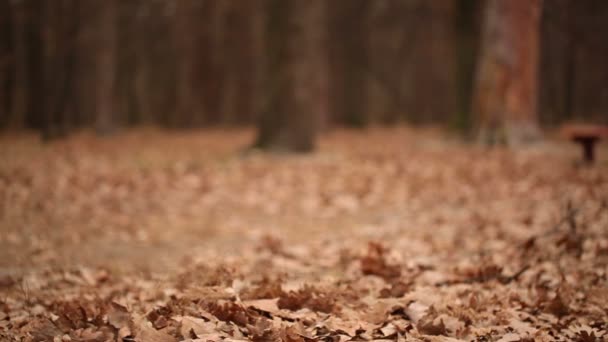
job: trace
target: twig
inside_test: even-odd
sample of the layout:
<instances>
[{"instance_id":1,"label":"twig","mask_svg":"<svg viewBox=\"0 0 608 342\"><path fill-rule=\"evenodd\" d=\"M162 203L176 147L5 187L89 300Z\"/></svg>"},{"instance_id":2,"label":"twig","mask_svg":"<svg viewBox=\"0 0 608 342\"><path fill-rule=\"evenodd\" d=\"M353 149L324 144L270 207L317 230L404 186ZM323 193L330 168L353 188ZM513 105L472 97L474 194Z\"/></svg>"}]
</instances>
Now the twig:
<instances>
[{"instance_id":1,"label":"twig","mask_svg":"<svg viewBox=\"0 0 608 342\"><path fill-rule=\"evenodd\" d=\"M513 281L515 281L525 272L532 267L531 266L530 264L526 264L518 271L512 275L510 276L503 276L499 277L499 281L503 284L507 284Z\"/></svg>"},{"instance_id":2,"label":"twig","mask_svg":"<svg viewBox=\"0 0 608 342\"><path fill-rule=\"evenodd\" d=\"M532 265L526 264L519 270L513 274L509 276L504 276L501 274L495 274L488 276L483 276L471 277L463 279L452 280L448 280L435 284L435 286L440 287L453 285L460 284L467 284L484 283L493 280L497 280L503 284L507 284L518 279L524 272L531 268Z\"/></svg>"},{"instance_id":3,"label":"twig","mask_svg":"<svg viewBox=\"0 0 608 342\"><path fill-rule=\"evenodd\" d=\"M523 248L529 248L530 243L542 237L546 237L554 234L559 231L562 226L567 223L572 230L576 230L576 215L580 212L580 208L574 208L569 200L566 208L567 212L552 228L532 236L519 245Z\"/></svg>"},{"instance_id":4,"label":"twig","mask_svg":"<svg viewBox=\"0 0 608 342\"><path fill-rule=\"evenodd\" d=\"M520 248L529 249L536 240L540 238L549 236L559 231L564 224L568 224L568 227L573 231L575 231L577 227L576 220L576 215L580 212L580 208L575 208L570 200L566 203L566 209L567 213L551 228L538 234L532 236L522 243L520 244ZM484 276L472 277L464 279L454 280L447 280L434 285L438 287L447 286L457 284L464 284L483 283L492 280L497 280L504 285L512 282L518 280L520 276L533 266L530 264L525 264L515 273L509 276L504 276L500 274L496 274L489 276Z\"/></svg>"}]
</instances>

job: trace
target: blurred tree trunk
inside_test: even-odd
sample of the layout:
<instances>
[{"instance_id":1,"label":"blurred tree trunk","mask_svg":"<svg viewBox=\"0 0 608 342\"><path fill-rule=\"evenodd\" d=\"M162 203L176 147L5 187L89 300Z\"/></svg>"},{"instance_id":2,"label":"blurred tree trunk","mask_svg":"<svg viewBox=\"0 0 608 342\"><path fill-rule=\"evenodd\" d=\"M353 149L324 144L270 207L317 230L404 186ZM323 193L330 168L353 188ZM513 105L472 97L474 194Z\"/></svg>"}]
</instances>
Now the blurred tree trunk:
<instances>
[{"instance_id":1,"label":"blurred tree trunk","mask_svg":"<svg viewBox=\"0 0 608 342\"><path fill-rule=\"evenodd\" d=\"M255 146L265 149L300 152L306 152L314 149L317 130L321 118L326 115L328 105L326 79L327 57L325 44L326 30L325 7L327 3L322 0L267 0L266 45L267 57L266 70L268 98L266 106L258 121L259 132Z\"/></svg>"},{"instance_id":2,"label":"blurred tree trunk","mask_svg":"<svg viewBox=\"0 0 608 342\"><path fill-rule=\"evenodd\" d=\"M43 125L43 110L44 106L43 101L44 92L43 81L43 70L42 35L43 27L42 18L42 2L34 0L26 0L23 4L25 8L26 17L25 34L25 41L27 58L25 62L27 66L27 97L28 105L26 109L26 123L29 128L42 129Z\"/></svg>"},{"instance_id":3,"label":"blurred tree trunk","mask_svg":"<svg viewBox=\"0 0 608 342\"><path fill-rule=\"evenodd\" d=\"M13 1L11 11L12 17L13 57L12 64L14 68L13 72L11 118L10 126L20 128L25 125L25 119L28 106L28 67L27 62L29 57L27 51L27 24L28 14L26 10L25 3L22 1L17 2Z\"/></svg>"},{"instance_id":4,"label":"blurred tree trunk","mask_svg":"<svg viewBox=\"0 0 608 342\"><path fill-rule=\"evenodd\" d=\"M370 81L368 100L368 111L374 114L374 118L381 122L389 124L404 119L409 108L406 95L410 92L411 77L409 70L412 64L413 46L413 39L426 24L420 25L415 22L416 17L412 14L412 8L417 8L417 4L411 1L386 0L370 2L370 28L368 46L368 58L369 62L366 66Z\"/></svg>"},{"instance_id":5,"label":"blurred tree trunk","mask_svg":"<svg viewBox=\"0 0 608 342\"><path fill-rule=\"evenodd\" d=\"M371 9L371 2L367 0L350 0L345 2L335 1L329 1L330 17L330 39L332 43L329 48L331 68L332 111L335 119L339 122L354 126L365 126L369 120L367 109L368 82L369 48L369 13Z\"/></svg>"},{"instance_id":6,"label":"blurred tree trunk","mask_svg":"<svg viewBox=\"0 0 608 342\"><path fill-rule=\"evenodd\" d=\"M480 2L476 0L457 0L455 17L456 43L455 49L457 61L456 83L457 91L457 111L452 123L454 127L466 135L471 134L472 124L472 103L471 99L473 95L474 79L477 52L479 43L479 20Z\"/></svg>"},{"instance_id":7,"label":"blurred tree trunk","mask_svg":"<svg viewBox=\"0 0 608 342\"><path fill-rule=\"evenodd\" d=\"M541 23L541 46L540 81L542 85L540 92L540 98L541 118L544 124L554 125L563 120L570 120L573 114L574 98L573 86L576 82L575 77L575 64L577 45L576 40L584 40L575 21L576 16L574 2L577 0L565 0L550 5L544 6Z\"/></svg>"},{"instance_id":8,"label":"blurred tree trunk","mask_svg":"<svg viewBox=\"0 0 608 342\"><path fill-rule=\"evenodd\" d=\"M454 23L456 16L456 2L451 0L438 0L432 1L418 0L416 8L412 9L414 16L410 21L415 23L418 27L425 27L425 29L413 37L413 62L409 71L410 79L405 81L410 83L408 103L412 106L409 119L414 123L429 124L442 124L447 125L453 117L457 109L456 82L457 62ZM426 27L424 23L432 23Z\"/></svg>"},{"instance_id":9,"label":"blurred tree trunk","mask_svg":"<svg viewBox=\"0 0 608 342\"><path fill-rule=\"evenodd\" d=\"M196 101L195 84L193 78L195 74L195 47L196 31L198 28L193 26L193 17L195 8L193 0L181 0L175 2L174 31L174 41L176 48L176 113L172 116L171 125L176 126L188 127L197 121L202 116L201 107Z\"/></svg>"},{"instance_id":10,"label":"blurred tree trunk","mask_svg":"<svg viewBox=\"0 0 608 342\"><path fill-rule=\"evenodd\" d=\"M251 122L255 123L261 116L266 105L266 98L265 81L264 77L266 68L265 49L265 20L266 0L251 0L251 19L250 26L252 42L252 54L253 80L251 93L252 99L251 107L252 105Z\"/></svg>"},{"instance_id":11,"label":"blurred tree trunk","mask_svg":"<svg viewBox=\"0 0 608 342\"><path fill-rule=\"evenodd\" d=\"M237 0L235 3L236 7L232 16L228 18L227 29L231 34L227 35L231 42L231 47L227 51L231 57L232 65L229 69L232 75L234 86L234 92L233 104L230 109L233 111L232 120L228 123L233 124L251 122L253 107L252 93L253 81L255 76L253 70L255 66L254 61L253 32L251 29L252 16L255 4L251 0L244 3Z\"/></svg>"},{"instance_id":12,"label":"blurred tree trunk","mask_svg":"<svg viewBox=\"0 0 608 342\"><path fill-rule=\"evenodd\" d=\"M137 19L140 15L141 5L140 1L121 1L116 3L116 23L117 29L116 52L116 70L115 113L121 118L121 122L130 126L144 123L135 91L135 80L136 76L139 71L139 67L137 59L137 44L134 43L139 40L139 36L140 32L137 28Z\"/></svg>"},{"instance_id":13,"label":"blurred tree trunk","mask_svg":"<svg viewBox=\"0 0 608 342\"><path fill-rule=\"evenodd\" d=\"M43 90L42 99L42 118L43 122L42 129L42 135L44 140L48 140L58 138L62 136L60 130L59 123L54 116L58 97L55 76L61 73L61 70L56 70L59 66L61 37L60 36L58 26L60 18L60 4L59 2L42 1L42 42L42 84Z\"/></svg>"},{"instance_id":14,"label":"blurred tree trunk","mask_svg":"<svg viewBox=\"0 0 608 342\"><path fill-rule=\"evenodd\" d=\"M132 43L135 47L133 57L135 61L136 69L133 82L135 102L135 106L137 110L136 117L139 122L147 123L156 122L160 123L161 119L160 115L156 111L157 107L154 102L150 101L151 91L153 80L150 75L151 65L151 55L150 51L151 47L149 35L142 35L141 32L148 32L151 13L151 10L143 0L138 0L133 24L135 33L133 34L134 40Z\"/></svg>"},{"instance_id":15,"label":"blurred tree trunk","mask_svg":"<svg viewBox=\"0 0 608 342\"><path fill-rule=\"evenodd\" d=\"M75 60L75 43L79 25L79 19L77 14L77 7L80 1L64 0L42 2L39 20L41 32L40 36L41 40L33 43L41 45L40 77L41 91L39 113L41 117L41 127L43 139L48 140L62 137L68 133L69 127L68 113L75 103L69 95L72 87L73 68ZM31 74L36 72L30 69Z\"/></svg>"},{"instance_id":16,"label":"blurred tree trunk","mask_svg":"<svg viewBox=\"0 0 608 342\"><path fill-rule=\"evenodd\" d=\"M252 117L252 88L254 75L253 70L255 63L253 53L254 32L251 25L253 20L256 3L252 1L243 2L238 0L224 0L218 2L216 24L214 31L216 48L214 49L216 69L221 73L214 82L220 81L221 91L218 101L219 123L232 125L245 122Z\"/></svg>"},{"instance_id":17,"label":"blurred tree trunk","mask_svg":"<svg viewBox=\"0 0 608 342\"><path fill-rule=\"evenodd\" d=\"M12 41L11 32L14 26L10 23L15 19L11 17L11 10L9 2L5 0L0 0L0 128L6 127L13 118L13 114L10 103L11 97L11 79L14 73L10 71L14 69L14 50L11 45Z\"/></svg>"},{"instance_id":18,"label":"blurred tree trunk","mask_svg":"<svg viewBox=\"0 0 608 342\"><path fill-rule=\"evenodd\" d=\"M542 0L514 0L510 1L488 0L482 31L482 38L476 80L474 103L478 122L480 139L486 144L505 143L510 145L526 143L539 138L537 113L539 32L539 19Z\"/></svg>"},{"instance_id":19,"label":"blurred tree trunk","mask_svg":"<svg viewBox=\"0 0 608 342\"><path fill-rule=\"evenodd\" d=\"M389 124L402 120L423 124L434 123L447 123L453 116L456 106L456 71L457 65L454 23L457 8L455 0L439 0L435 1L417 0L385 0L370 2L370 22L367 72L370 82L369 98L371 118Z\"/></svg>"},{"instance_id":20,"label":"blurred tree trunk","mask_svg":"<svg viewBox=\"0 0 608 342\"><path fill-rule=\"evenodd\" d=\"M116 58L116 53L115 49L116 41L116 10L114 0L97 0L97 42L96 46L97 54L95 63L96 81L96 104L95 127L99 134L108 134L112 132L116 123L114 118L115 114L114 102L115 98L114 90L115 86Z\"/></svg>"},{"instance_id":21,"label":"blurred tree trunk","mask_svg":"<svg viewBox=\"0 0 608 342\"><path fill-rule=\"evenodd\" d=\"M572 52L570 69L565 73L571 84L569 91L570 101L565 108L570 110L573 115L573 120L592 122L602 124L608 124L608 65L608 45L607 41L608 33L608 2L600 0L574 1L574 18L577 22L576 27L580 27L580 34L574 34L572 38Z\"/></svg>"}]
</instances>

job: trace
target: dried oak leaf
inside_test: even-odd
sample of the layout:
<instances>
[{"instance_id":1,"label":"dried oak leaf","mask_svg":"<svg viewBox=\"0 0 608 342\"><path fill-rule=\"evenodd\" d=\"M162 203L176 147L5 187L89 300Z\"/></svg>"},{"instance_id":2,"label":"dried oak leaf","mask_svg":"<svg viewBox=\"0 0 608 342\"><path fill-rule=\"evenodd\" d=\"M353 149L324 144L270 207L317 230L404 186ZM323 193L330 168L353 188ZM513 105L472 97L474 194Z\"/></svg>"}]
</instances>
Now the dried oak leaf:
<instances>
[{"instance_id":1,"label":"dried oak leaf","mask_svg":"<svg viewBox=\"0 0 608 342\"><path fill-rule=\"evenodd\" d=\"M70 301L68 302L58 302L54 303L52 310L59 318L57 319L56 323L62 330L67 331L76 329L85 328L87 324L87 313L79 301Z\"/></svg>"},{"instance_id":2,"label":"dried oak leaf","mask_svg":"<svg viewBox=\"0 0 608 342\"><path fill-rule=\"evenodd\" d=\"M153 325L157 329L161 329L167 326L171 315L173 312L169 307L163 306L165 307L159 307L152 310L145 316Z\"/></svg>"},{"instance_id":3,"label":"dried oak leaf","mask_svg":"<svg viewBox=\"0 0 608 342\"><path fill-rule=\"evenodd\" d=\"M181 274L177 277L176 284L176 289L183 290L194 284L198 286L228 286L232 284L234 279L234 271L226 266L221 265L217 267L212 267L202 264L195 267L195 268Z\"/></svg>"},{"instance_id":4,"label":"dried oak leaf","mask_svg":"<svg viewBox=\"0 0 608 342\"><path fill-rule=\"evenodd\" d=\"M569 305L563 301L562 295L558 292L554 298L544 304L543 307L545 312L550 313L560 318L567 315L570 311Z\"/></svg>"},{"instance_id":5,"label":"dried oak leaf","mask_svg":"<svg viewBox=\"0 0 608 342\"><path fill-rule=\"evenodd\" d=\"M424 334L437 336L442 335L447 335L448 331L444 322L442 318L438 319L439 318L436 311L433 306L429 307L426 315L419 319L416 325L418 331Z\"/></svg>"},{"instance_id":6,"label":"dried oak leaf","mask_svg":"<svg viewBox=\"0 0 608 342\"><path fill-rule=\"evenodd\" d=\"M600 341L600 337L596 336L594 331L590 333L587 331L583 330L576 333L576 342L593 342Z\"/></svg>"},{"instance_id":7,"label":"dried oak leaf","mask_svg":"<svg viewBox=\"0 0 608 342\"><path fill-rule=\"evenodd\" d=\"M144 317L140 317L135 320L135 341L140 342L177 342L176 338L162 331L156 330Z\"/></svg>"},{"instance_id":8,"label":"dried oak leaf","mask_svg":"<svg viewBox=\"0 0 608 342\"><path fill-rule=\"evenodd\" d=\"M98 299L93 301L88 301L80 302L79 304L84 313L86 317L87 322L96 325L101 325L105 324L104 319L104 315L107 311L107 304Z\"/></svg>"},{"instance_id":9,"label":"dried oak leaf","mask_svg":"<svg viewBox=\"0 0 608 342\"><path fill-rule=\"evenodd\" d=\"M12 277L13 276L7 275L0 275L0 288L10 288L17 284L17 280Z\"/></svg>"},{"instance_id":10,"label":"dried oak leaf","mask_svg":"<svg viewBox=\"0 0 608 342\"><path fill-rule=\"evenodd\" d=\"M242 302L246 307L251 308L268 313L274 315L278 314L280 310L278 306L278 298L273 299L269 299L247 300Z\"/></svg>"},{"instance_id":11,"label":"dried oak leaf","mask_svg":"<svg viewBox=\"0 0 608 342\"><path fill-rule=\"evenodd\" d=\"M225 322L233 322L240 326L245 326L254 323L259 315L255 310L247 309L240 305L233 302L211 302L203 305L204 309L215 316L218 319Z\"/></svg>"},{"instance_id":12,"label":"dried oak leaf","mask_svg":"<svg viewBox=\"0 0 608 342\"><path fill-rule=\"evenodd\" d=\"M393 324L391 323L387 323L386 325L379 329L377 329L377 333L381 336L377 336L385 339L390 338L395 338L399 332L399 328Z\"/></svg>"},{"instance_id":13,"label":"dried oak leaf","mask_svg":"<svg viewBox=\"0 0 608 342\"><path fill-rule=\"evenodd\" d=\"M268 235L264 235L260 240L259 245L257 248L258 251L262 251L266 250L270 251L273 255L284 255L284 248L282 240L274 236Z\"/></svg>"},{"instance_id":14,"label":"dried oak leaf","mask_svg":"<svg viewBox=\"0 0 608 342\"><path fill-rule=\"evenodd\" d=\"M272 281L265 277L257 286L249 288L244 289L242 293L240 294L240 298L244 300L261 299L268 299L277 298L284 294L283 290L282 290L280 281Z\"/></svg>"},{"instance_id":15,"label":"dried oak leaf","mask_svg":"<svg viewBox=\"0 0 608 342\"><path fill-rule=\"evenodd\" d=\"M436 336L443 335L447 335L448 332L442 318L436 324L434 320L428 319L430 320L422 320L418 323L417 328L421 333L428 335L432 335Z\"/></svg>"},{"instance_id":16,"label":"dried oak leaf","mask_svg":"<svg viewBox=\"0 0 608 342\"><path fill-rule=\"evenodd\" d=\"M414 301L407 306L404 310L405 314L406 314L408 319L415 323L417 323L425 317L430 312L434 312L432 307L419 302Z\"/></svg>"},{"instance_id":17,"label":"dried oak leaf","mask_svg":"<svg viewBox=\"0 0 608 342\"><path fill-rule=\"evenodd\" d=\"M298 291L289 291L288 293L284 293L278 300L277 304L280 309L285 309L295 311L306 308L319 312L330 313L336 310L336 298L330 294L321 292L310 286L306 286Z\"/></svg>"},{"instance_id":18,"label":"dried oak leaf","mask_svg":"<svg viewBox=\"0 0 608 342\"><path fill-rule=\"evenodd\" d=\"M181 318L181 323L180 332L183 337L198 338L204 335L215 333L217 332L217 326L215 322L210 322L203 319L187 316Z\"/></svg>"},{"instance_id":19,"label":"dried oak leaf","mask_svg":"<svg viewBox=\"0 0 608 342\"><path fill-rule=\"evenodd\" d=\"M387 249L380 244L371 241L368 245L368 249L367 254L360 259L361 272L366 275L375 275L387 279L393 279L399 277L401 274L401 268L397 265L389 265L386 259L386 255Z\"/></svg>"},{"instance_id":20,"label":"dried oak leaf","mask_svg":"<svg viewBox=\"0 0 608 342\"><path fill-rule=\"evenodd\" d=\"M91 342L102 342L111 341L115 339L114 333L110 332L108 327L98 329L95 327L90 327L85 329L79 329L75 331L70 334L70 339L74 341Z\"/></svg>"},{"instance_id":21,"label":"dried oak leaf","mask_svg":"<svg viewBox=\"0 0 608 342\"><path fill-rule=\"evenodd\" d=\"M314 339L312 335L307 334L303 327L299 324L295 324L287 327L281 331L281 336L282 341L287 342L302 342L309 341Z\"/></svg>"},{"instance_id":22,"label":"dried oak leaf","mask_svg":"<svg viewBox=\"0 0 608 342\"><path fill-rule=\"evenodd\" d=\"M54 337L59 336L63 334L61 330L56 326L49 319L43 318L37 318L32 320L20 329L22 334L25 336L29 336L33 341L52 341Z\"/></svg>"},{"instance_id":23,"label":"dried oak leaf","mask_svg":"<svg viewBox=\"0 0 608 342\"><path fill-rule=\"evenodd\" d=\"M399 281L394 283L389 287L385 288L383 288L380 292L380 298L398 298L402 297L407 293L409 289L409 285L403 282Z\"/></svg>"},{"instance_id":24,"label":"dried oak leaf","mask_svg":"<svg viewBox=\"0 0 608 342\"><path fill-rule=\"evenodd\" d=\"M158 330L158 329L162 329L168 326L169 325L169 321L168 320L165 316L158 316L157 319L152 322L153 326Z\"/></svg>"},{"instance_id":25,"label":"dried oak leaf","mask_svg":"<svg viewBox=\"0 0 608 342\"><path fill-rule=\"evenodd\" d=\"M126 327L132 327L132 322L131 315L127 309L127 308L117 303L113 302L109 305L107 312L108 323L116 329L120 329Z\"/></svg>"},{"instance_id":26,"label":"dried oak leaf","mask_svg":"<svg viewBox=\"0 0 608 342\"><path fill-rule=\"evenodd\" d=\"M272 322L266 319L262 318L257 321L254 325L248 324L247 326L247 330L249 333L249 340L259 342L264 342L281 341L281 337L280 331L274 328Z\"/></svg>"}]
</instances>

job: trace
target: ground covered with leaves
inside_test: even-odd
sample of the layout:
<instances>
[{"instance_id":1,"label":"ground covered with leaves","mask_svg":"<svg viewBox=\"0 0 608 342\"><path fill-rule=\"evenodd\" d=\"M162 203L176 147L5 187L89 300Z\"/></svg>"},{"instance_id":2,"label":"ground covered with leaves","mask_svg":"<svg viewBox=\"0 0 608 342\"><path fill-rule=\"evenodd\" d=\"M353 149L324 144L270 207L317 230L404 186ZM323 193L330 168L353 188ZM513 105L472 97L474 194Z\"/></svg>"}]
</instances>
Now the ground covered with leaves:
<instances>
[{"instance_id":1,"label":"ground covered with leaves","mask_svg":"<svg viewBox=\"0 0 608 342\"><path fill-rule=\"evenodd\" d=\"M303 156L271 155L241 150L253 137L250 131L211 131L176 133L141 130L103 139L83 134L43 146L34 136L0 136L0 340L13 341L352 341L604 341L608 339L608 165L605 146L595 167L577 167L578 149L565 143L551 142L520 150L487 149L466 144L434 132L395 128L353 132L337 131L322 137L318 153Z\"/></svg>"}]
</instances>

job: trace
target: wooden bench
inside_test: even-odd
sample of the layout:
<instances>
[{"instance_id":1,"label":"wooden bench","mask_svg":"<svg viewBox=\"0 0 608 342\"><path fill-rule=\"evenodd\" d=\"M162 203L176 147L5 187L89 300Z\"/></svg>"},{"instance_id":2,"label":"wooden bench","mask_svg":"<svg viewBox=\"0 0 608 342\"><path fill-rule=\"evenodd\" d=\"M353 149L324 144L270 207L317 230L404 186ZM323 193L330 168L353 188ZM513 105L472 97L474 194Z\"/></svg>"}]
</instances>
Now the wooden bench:
<instances>
[{"instance_id":1,"label":"wooden bench","mask_svg":"<svg viewBox=\"0 0 608 342\"><path fill-rule=\"evenodd\" d=\"M581 145L583 152L583 159L585 163L592 164L595 160L595 147L596 143L603 139L608 139L608 126L589 124L567 124L562 126L560 132L563 137Z\"/></svg>"}]
</instances>

